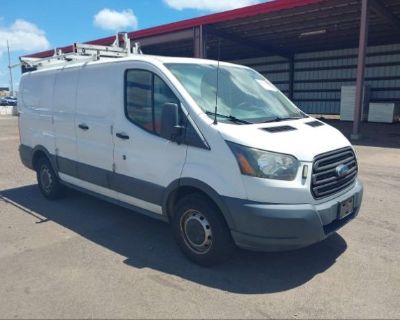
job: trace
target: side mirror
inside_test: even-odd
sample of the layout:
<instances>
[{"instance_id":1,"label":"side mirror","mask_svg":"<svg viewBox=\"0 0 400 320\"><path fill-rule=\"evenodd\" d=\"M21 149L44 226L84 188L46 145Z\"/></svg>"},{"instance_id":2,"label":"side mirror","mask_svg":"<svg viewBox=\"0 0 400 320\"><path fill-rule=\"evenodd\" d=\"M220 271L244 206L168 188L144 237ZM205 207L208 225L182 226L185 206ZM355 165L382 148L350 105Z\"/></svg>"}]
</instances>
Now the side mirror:
<instances>
[{"instance_id":1,"label":"side mirror","mask_svg":"<svg viewBox=\"0 0 400 320\"><path fill-rule=\"evenodd\" d=\"M183 128L179 123L179 105L175 103L165 103L162 109L161 117L160 136L166 139L179 142L178 139L182 134Z\"/></svg>"}]
</instances>

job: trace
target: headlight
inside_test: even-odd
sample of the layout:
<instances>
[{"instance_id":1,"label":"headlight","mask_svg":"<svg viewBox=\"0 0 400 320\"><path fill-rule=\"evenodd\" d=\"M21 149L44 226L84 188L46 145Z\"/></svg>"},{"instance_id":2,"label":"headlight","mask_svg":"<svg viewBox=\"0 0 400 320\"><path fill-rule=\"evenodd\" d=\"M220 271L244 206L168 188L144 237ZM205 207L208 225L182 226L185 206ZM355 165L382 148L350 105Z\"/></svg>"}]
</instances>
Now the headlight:
<instances>
[{"instance_id":1,"label":"headlight","mask_svg":"<svg viewBox=\"0 0 400 320\"><path fill-rule=\"evenodd\" d=\"M291 181L294 180L297 174L300 163L294 156L266 151L247 147L227 141L228 145L232 151L239 165L241 172L246 175L263 178Z\"/></svg>"}]
</instances>

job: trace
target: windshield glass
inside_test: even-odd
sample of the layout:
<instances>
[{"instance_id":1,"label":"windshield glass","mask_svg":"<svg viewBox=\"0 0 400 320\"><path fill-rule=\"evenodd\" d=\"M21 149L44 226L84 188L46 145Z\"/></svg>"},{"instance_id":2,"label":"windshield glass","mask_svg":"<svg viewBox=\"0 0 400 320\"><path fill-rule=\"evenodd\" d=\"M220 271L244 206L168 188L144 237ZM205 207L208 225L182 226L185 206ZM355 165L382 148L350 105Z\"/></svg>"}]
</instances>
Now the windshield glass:
<instances>
[{"instance_id":1,"label":"windshield glass","mask_svg":"<svg viewBox=\"0 0 400 320\"><path fill-rule=\"evenodd\" d=\"M281 92L265 78L254 70L247 68L223 65L219 67L218 76L218 113L221 121L228 121L234 119L245 120L252 123L256 123L281 120L295 118L301 118L305 117L303 113ZM174 75L204 112L205 112L212 118L215 111L217 80L217 66L204 64L183 64L175 63L165 65Z\"/></svg>"}]
</instances>

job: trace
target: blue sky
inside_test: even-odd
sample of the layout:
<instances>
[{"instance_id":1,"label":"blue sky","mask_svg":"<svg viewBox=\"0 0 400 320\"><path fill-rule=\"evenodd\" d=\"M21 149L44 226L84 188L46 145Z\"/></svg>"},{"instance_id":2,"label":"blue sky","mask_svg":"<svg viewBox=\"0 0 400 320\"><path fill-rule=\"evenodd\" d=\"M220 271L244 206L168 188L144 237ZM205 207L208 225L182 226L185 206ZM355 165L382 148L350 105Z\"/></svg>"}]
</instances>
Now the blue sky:
<instances>
[{"instance_id":1,"label":"blue sky","mask_svg":"<svg viewBox=\"0 0 400 320\"><path fill-rule=\"evenodd\" d=\"M9 40L11 47L12 63L18 63L18 57L25 54L63 46L76 42L82 42L115 34L115 31L128 31L137 30L194 17L262 2L261 0L112 0L71 0L65 1L43 0L1 0L0 21L0 86L9 86L9 81L7 63L6 41ZM18 86L20 73L18 67L13 71L15 86Z\"/></svg>"}]
</instances>

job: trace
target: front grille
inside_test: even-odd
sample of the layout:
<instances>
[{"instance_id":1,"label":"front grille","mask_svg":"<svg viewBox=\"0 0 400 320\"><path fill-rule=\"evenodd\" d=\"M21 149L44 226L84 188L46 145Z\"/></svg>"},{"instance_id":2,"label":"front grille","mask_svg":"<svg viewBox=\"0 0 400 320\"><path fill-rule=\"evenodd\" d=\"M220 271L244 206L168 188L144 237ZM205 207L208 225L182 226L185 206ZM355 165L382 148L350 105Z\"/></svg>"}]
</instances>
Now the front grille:
<instances>
[{"instance_id":1,"label":"front grille","mask_svg":"<svg viewBox=\"0 0 400 320\"><path fill-rule=\"evenodd\" d=\"M344 189L353 184L356 178L358 170L357 161L354 152L349 146L348 148L339 149L316 156L314 160L311 185L312 195L317 199L327 197ZM342 164L347 166L348 170L347 174L341 177L338 176L336 168Z\"/></svg>"}]
</instances>

